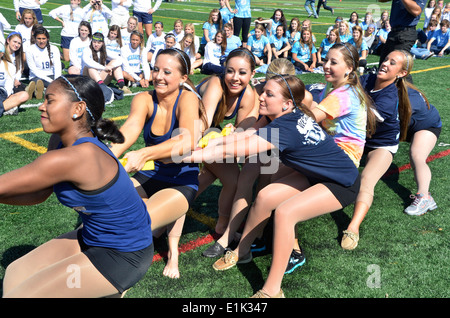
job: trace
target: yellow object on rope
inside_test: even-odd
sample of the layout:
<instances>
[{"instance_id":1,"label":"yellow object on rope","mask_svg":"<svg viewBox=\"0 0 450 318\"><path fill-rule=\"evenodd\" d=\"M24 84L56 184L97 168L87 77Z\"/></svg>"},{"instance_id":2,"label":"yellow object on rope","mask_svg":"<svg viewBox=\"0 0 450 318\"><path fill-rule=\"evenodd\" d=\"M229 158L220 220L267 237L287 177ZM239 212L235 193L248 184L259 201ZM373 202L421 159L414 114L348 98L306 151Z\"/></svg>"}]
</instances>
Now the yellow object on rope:
<instances>
[{"instance_id":1,"label":"yellow object on rope","mask_svg":"<svg viewBox=\"0 0 450 318\"><path fill-rule=\"evenodd\" d=\"M203 137L202 137L198 143L198 147L205 148L208 144L209 140L225 136L229 135L232 131L232 127L226 127L220 132L222 133L215 132L217 131L212 131L207 134Z\"/></svg>"},{"instance_id":2,"label":"yellow object on rope","mask_svg":"<svg viewBox=\"0 0 450 318\"><path fill-rule=\"evenodd\" d=\"M152 160L150 160L145 163L143 168L141 169L144 170L154 170L155 166L154 165L154 161ZM128 159L124 158L120 159L119 158L119 162L124 166L126 165Z\"/></svg>"}]
</instances>

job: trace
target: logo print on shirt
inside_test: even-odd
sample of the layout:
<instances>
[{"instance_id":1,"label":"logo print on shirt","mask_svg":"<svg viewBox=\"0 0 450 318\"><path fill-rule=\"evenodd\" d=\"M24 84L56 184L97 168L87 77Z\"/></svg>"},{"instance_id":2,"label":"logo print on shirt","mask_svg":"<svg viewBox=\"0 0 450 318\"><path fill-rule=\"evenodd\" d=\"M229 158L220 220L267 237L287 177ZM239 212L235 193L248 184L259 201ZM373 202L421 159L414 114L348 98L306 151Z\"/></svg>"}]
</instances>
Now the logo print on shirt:
<instances>
[{"instance_id":1,"label":"logo print on shirt","mask_svg":"<svg viewBox=\"0 0 450 318\"><path fill-rule=\"evenodd\" d=\"M314 122L312 118L306 115L304 115L298 119L296 127L300 134L304 135L304 139L303 144L313 145L317 145L319 142L324 140L326 136L324 132L318 124Z\"/></svg>"}]
</instances>

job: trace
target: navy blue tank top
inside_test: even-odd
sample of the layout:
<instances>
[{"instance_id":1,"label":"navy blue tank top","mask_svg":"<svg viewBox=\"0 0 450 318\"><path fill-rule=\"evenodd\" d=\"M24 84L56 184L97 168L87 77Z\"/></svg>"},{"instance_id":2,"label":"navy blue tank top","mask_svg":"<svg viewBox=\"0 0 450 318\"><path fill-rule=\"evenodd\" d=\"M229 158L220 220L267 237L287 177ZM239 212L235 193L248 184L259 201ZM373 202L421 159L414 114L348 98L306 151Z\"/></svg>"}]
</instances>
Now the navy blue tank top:
<instances>
[{"instance_id":1,"label":"navy blue tank top","mask_svg":"<svg viewBox=\"0 0 450 318\"><path fill-rule=\"evenodd\" d=\"M78 212L83 222L82 235L83 240L87 245L110 248L125 252L130 252L140 250L149 246L152 242L151 220L145 204L139 195L126 171L107 146L95 137L85 137L77 140L73 146L88 142L92 143L100 148L116 160L118 167L118 171L115 177L106 185L100 189L93 191L85 191L78 188L69 182L62 182L54 185L53 189L59 201L64 205Z\"/></svg>"},{"instance_id":2,"label":"navy blue tank top","mask_svg":"<svg viewBox=\"0 0 450 318\"><path fill-rule=\"evenodd\" d=\"M247 87L245 87L238 98L238 100L232 114L224 117L224 120L230 120L234 118L236 116L240 106L241 101L243 97ZM199 91L201 87L206 81L204 81L202 82L196 86L197 91ZM220 104L220 103L220 101L216 107L216 110L214 116L214 118L217 112ZM220 123L217 123L216 127L220 126Z\"/></svg>"},{"instance_id":3,"label":"navy blue tank top","mask_svg":"<svg viewBox=\"0 0 450 318\"><path fill-rule=\"evenodd\" d=\"M138 173L154 179L181 185L186 185L198 191L198 177L199 169L198 164L188 163L164 163L155 159L155 170L143 170L138 172ZM170 129L165 134L160 136L153 134L151 130L153 122L155 118L158 107L158 102L155 90L152 94L154 108L152 115L149 120L145 123L143 135L146 146L150 146L159 144L171 138L173 133L179 126L178 120L176 116L176 111L178 104L179 98L181 95L182 91L181 88L175 102L172 113Z\"/></svg>"}]
</instances>

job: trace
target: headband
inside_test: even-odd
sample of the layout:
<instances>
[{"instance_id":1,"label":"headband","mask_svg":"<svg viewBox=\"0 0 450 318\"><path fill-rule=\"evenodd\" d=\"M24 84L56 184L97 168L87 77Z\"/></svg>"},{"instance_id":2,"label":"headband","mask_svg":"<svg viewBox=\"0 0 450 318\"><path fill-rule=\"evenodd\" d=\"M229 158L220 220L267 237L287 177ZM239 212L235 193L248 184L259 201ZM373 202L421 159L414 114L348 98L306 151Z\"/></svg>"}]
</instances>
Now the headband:
<instances>
[{"instance_id":1,"label":"headband","mask_svg":"<svg viewBox=\"0 0 450 318\"><path fill-rule=\"evenodd\" d=\"M350 55L353 60L353 55L351 51L345 43L343 43L343 46L346 48Z\"/></svg>"},{"instance_id":2,"label":"headband","mask_svg":"<svg viewBox=\"0 0 450 318\"><path fill-rule=\"evenodd\" d=\"M293 102L293 103L296 109L297 108L298 108L295 102L295 100L291 90L290 86L286 80L284 76L286 75L284 75L269 71L269 72L266 73L275 74L273 75L278 76L282 78L286 85L289 91L289 93Z\"/></svg>"},{"instance_id":3,"label":"headband","mask_svg":"<svg viewBox=\"0 0 450 318\"><path fill-rule=\"evenodd\" d=\"M95 33L92 37L92 40L104 42L104 38L103 34L99 33Z\"/></svg>"},{"instance_id":4,"label":"headband","mask_svg":"<svg viewBox=\"0 0 450 318\"><path fill-rule=\"evenodd\" d=\"M164 38L165 39L169 38L173 38L176 39L175 35L172 33L167 33Z\"/></svg>"},{"instance_id":5,"label":"headband","mask_svg":"<svg viewBox=\"0 0 450 318\"><path fill-rule=\"evenodd\" d=\"M184 62L186 69L186 73L189 74L190 72L190 68L189 70L188 64L184 56L179 49L175 48L169 48L169 50L172 50L178 53L182 58Z\"/></svg>"},{"instance_id":6,"label":"headband","mask_svg":"<svg viewBox=\"0 0 450 318\"><path fill-rule=\"evenodd\" d=\"M61 78L69 85L76 95L79 101L83 101L78 92L71 82L64 76L60 76L60 78ZM95 119L88 106L86 104L86 110L89 114L92 120L95 122Z\"/></svg>"},{"instance_id":7,"label":"headband","mask_svg":"<svg viewBox=\"0 0 450 318\"><path fill-rule=\"evenodd\" d=\"M254 56L252 52L251 52L247 49L241 48L237 48L232 51L241 51L245 53L250 56L254 63L256 64L256 61Z\"/></svg>"},{"instance_id":8,"label":"headband","mask_svg":"<svg viewBox=\"0 0 450 318\"><path fill-rule=\"evenodd\" d=\"M18 36L22 37L20 32L14 31L10 33L7 37L8 40L11 36L16 35L20 35Z\"/></svg>"}]
</instances>

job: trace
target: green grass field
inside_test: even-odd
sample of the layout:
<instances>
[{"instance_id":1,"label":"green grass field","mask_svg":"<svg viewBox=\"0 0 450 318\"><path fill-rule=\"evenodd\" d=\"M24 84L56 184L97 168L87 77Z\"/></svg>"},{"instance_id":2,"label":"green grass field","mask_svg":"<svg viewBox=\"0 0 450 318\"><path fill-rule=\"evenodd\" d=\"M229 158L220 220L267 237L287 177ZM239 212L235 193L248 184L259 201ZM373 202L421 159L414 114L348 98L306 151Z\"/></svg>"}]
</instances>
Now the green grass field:
<instances>
[{"instance_id":1,"label":"green grass field","mask_svg":"<svg viewBox=\"0 0 450 318\"><path fill-rule=\"evenodd\" d=\"M446 57L415 61L413 76L414 84L424 91L431 103L437 107L443 120L442 132L429 163L433 174L431 190L439 208L420 217L408 216L402 212L410 202L409 195L416 190L413 173L409 166L408 144L402 142L391 168L395 172L380 181L376 187L373 205L362 225L360 245L353 251L344 251L340 246L340 238L352 215L353 205L339 211L302 223L299 227L299 235L307 263L283 279L282 288L288 298L450 298L450 242L449 238L450 220L448 216L450 200L447 196L449 177L450 131L446 121L450 116L450 85L448 80L450 59ZM214 222L217 217L217 198L221 185L217 181L196 200L186 221L180 244L180 279L174 280L162 276L166 248L163 240L156 245L155 260L145 277L126 294L125 298L185 298L184 303L188 303L188 298L214 299L247 298L261 288L268 273L271 260L271 254L255 255L254 261L225 272L215 272L211 266L215 260L202 257L201 253L212 241ZM58 203L54 195L45 202L35 206L16 206L0 205L0 284L9 263L38 246L62 233L73 230L78 224L77 214ZM20 110L19 116L5 116L0 119L0 150L2 161L1 174L29 163L46 150L49 136L42 131L37 106L40 101L32 100ZM154 21L163 20L166 31L171 31L174 20L181 17L184 22L195 22L197 35L201 35L201 26L212 8L218 8L218 1L200 1L164 3L154 15ZM380 6L376 1L343 0L327 2L335 8L335 16L322 9L320 19L312 19L312 29L319 45L327 29L338 15L348 18L354 9L363 16L369 6ZM303 20L308 17L301 1L286 1L252 0L253 18L261 17L270 18L275 8L282 8L288 20L295 16ZM50 26L51 43L59 43L59 24L47 15L51 9L70 2L67 0L50 0L43 7L44 25ZM114 102L106 107L105 117L116 118L119 126L127 116L132 96L126 96L123 100ZM12 25L16 25L12 1L0 0L1 12ZM323 74L304 74L299 77L307 84L323 82ZM378 56L369 56L368 63L378 63ZM197 84L204 75L193 75L192 80ZM382 3L378 10L389 9L391 3ZM143 147L141 140L134 147ZM172 309L182 312L179 306Z\"/></svg>"}]
</instances>

